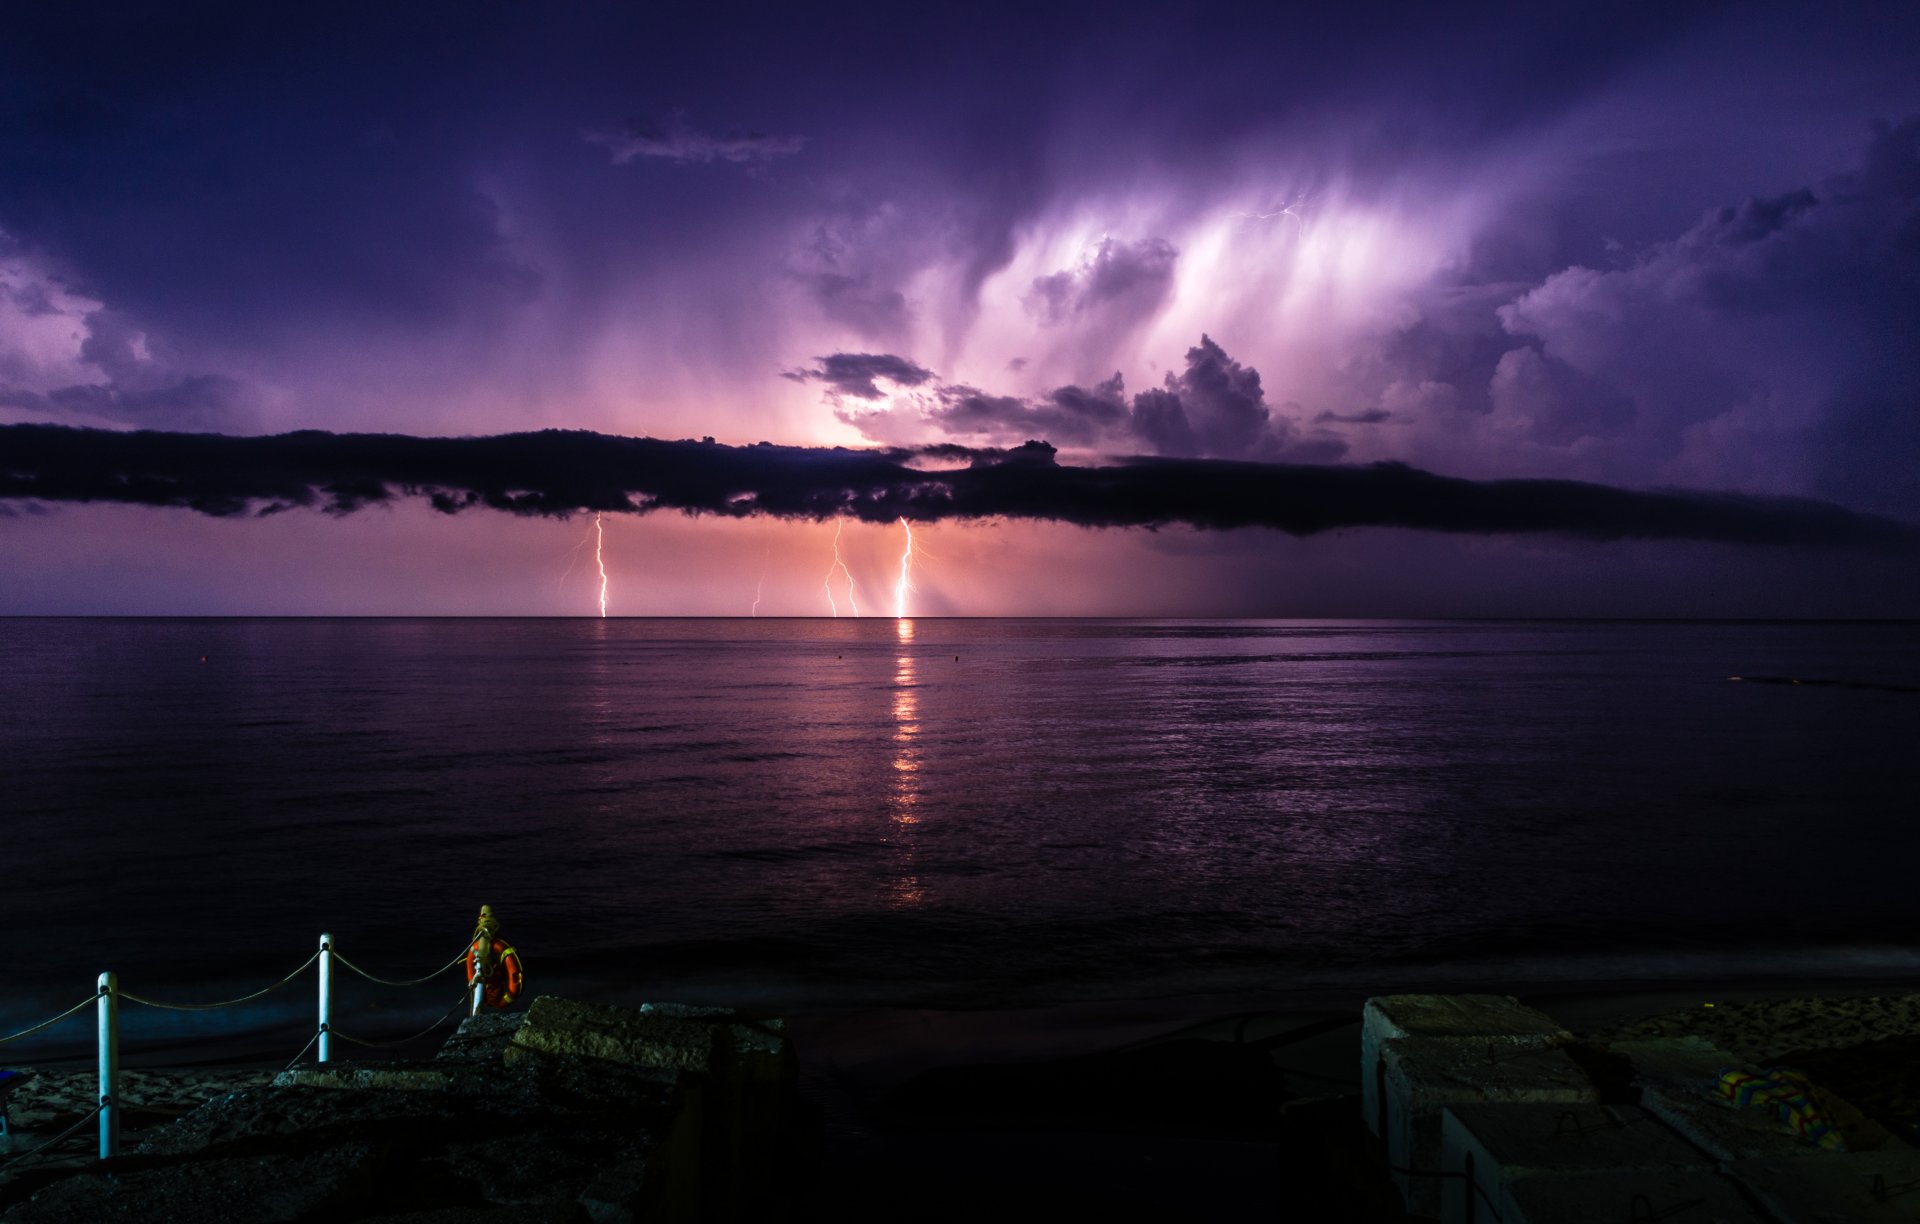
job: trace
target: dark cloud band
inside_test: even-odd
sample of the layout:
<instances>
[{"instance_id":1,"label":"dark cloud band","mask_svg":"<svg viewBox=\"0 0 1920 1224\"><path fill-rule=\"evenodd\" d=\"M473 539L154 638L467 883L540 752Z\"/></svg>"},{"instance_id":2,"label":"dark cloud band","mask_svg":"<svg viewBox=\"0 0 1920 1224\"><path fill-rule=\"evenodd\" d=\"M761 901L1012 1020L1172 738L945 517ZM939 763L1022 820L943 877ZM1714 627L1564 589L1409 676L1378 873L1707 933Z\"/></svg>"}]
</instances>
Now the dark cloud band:
<instances>
[{"instance_id":1,"label":"dark cloud band","mask_svg":"<svg viewBox=\"0 0 1920 1224\"><path fill-rule=\"evenodd\" d=\"M445 513L480 507L532 516L607 511L816 518L847 515L870 521L1008 518L1050 520L1092 527L1264 527L1302 536L1340 528L1391 527L1476 534L1549 533L1594 540L1677 539L1776 545L1916 547L1920 528L1822 502L1685 490L1639 491L1561 480L1468 481L1390 463L1361 466L1290 465L1194 459L1134 458L1099 466L1061 466L1048 444L1032 442L1014 449L851 450L629 438L573 430L445 439L310 431L266 437L92 430L49 425L0 426L0 500L99 502L186 508L217 516L270 513L303 506L340 514L405 497L423 497Z\"/></svg>"}]
</instances>

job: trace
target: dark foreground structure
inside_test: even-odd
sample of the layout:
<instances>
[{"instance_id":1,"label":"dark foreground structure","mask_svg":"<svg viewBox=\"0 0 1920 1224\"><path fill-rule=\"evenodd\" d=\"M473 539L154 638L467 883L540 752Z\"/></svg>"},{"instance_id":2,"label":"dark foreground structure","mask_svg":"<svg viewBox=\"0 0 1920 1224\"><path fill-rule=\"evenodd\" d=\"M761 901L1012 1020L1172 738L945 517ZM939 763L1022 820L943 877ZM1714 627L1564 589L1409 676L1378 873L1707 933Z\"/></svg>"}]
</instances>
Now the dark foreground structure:
<instances>
[{"instance_id":1,"label":"dark foreground structure","mask_svg":"<svg viewBox=\"0 0 1920 1224\"><path fill-rule=\"evenodd\" d=\"M802 1019L812 1062L800 1065L789 1024L723 1009L665 1005L619 1008L541 997L525 1012L471 1018L432 1060L332 1063L278 1073L135 1072L129 1093L151 1107L169 1097L175 1117L144 1128L121 1157L26 1166L0 1182L0 1221L184 1221L599 1222L1151 1219L1561 1224L1671 1220L1679 1224L1828 1224L1920 1220L1920 995L1707 1001L1576 1032L1554 1016L1499 995L1396 995L1304 1023L1248 1012L1093 1052L903 1065L870 1020L857 1018L836 1056L813 1049L832 1026ZM49 1121L85 1114L87 1084L55 1108L44 1085L35 1109ZM981 1018L944 1019L977 1037Z\"/></svg>"},{"instance_id":2,"label":"dark foreground structure","mask_svg":"<svg viewBox=\"0 0 1920 1224\"><path fill-rule=\"evenodd\" d=\"M371 1219L416 1221L684 1221L760 1219L767 1206L792 1115L796 1066L780 1020L753 1020L729 1011L659 1005L627 1010L542 997L524 1013L475 1016L430 1060L332 1064L286 1071L261 1087L232 1092L150 1132L125 1155L85 1168L23 1174L7 1191L5 1220L73 1224L89 1221L309 1221Z\"/></svg>"}]
</instances>

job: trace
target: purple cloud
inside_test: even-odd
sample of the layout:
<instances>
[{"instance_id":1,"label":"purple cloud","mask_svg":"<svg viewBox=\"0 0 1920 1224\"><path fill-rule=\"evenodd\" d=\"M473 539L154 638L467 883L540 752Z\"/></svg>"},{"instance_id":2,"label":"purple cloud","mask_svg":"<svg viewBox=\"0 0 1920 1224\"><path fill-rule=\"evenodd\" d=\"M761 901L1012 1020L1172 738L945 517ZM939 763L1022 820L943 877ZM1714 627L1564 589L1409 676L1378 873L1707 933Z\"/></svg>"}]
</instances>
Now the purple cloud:
<instances>
[{"instance_id":1,"label":"purple cloud","mask_svg":"<svg viewBox=\"0 0 1920 1224\"><path fill-rule=\"evenodd\" d=\"M1068 384L1036 398L993 394L965 384L938 384L918 404L875 412L841 411L841 417L877 440L896 440L904 413L946 435L1004 443L1035 437L1071 447L1147 453L1171 457L1255 459L1296 462L1331 462L1346 454L1347 443L1326 432L1302 435L1290 419L1276 418L1266 403L1258 371L1235 360L1207 335L1187 351L1183 370L1166 374L1162 384L1127 398L1123 376L1118 373L1090 387ZM820 371L789 373L788 377L817 378L861 399L879 399L880 393L865 376L875 364L900 363L922 377L908 386L937 381L930 373L899 358L868 355L836 355L849 361L844 385L829 376L825 358Z\"/></svg>"},{"instance_id":2,"label":"purple cloud","mask_svg":"<svg viewBox=\"0 0 1920 1224\"><path fill-rule=\"evenodd\" d=\"M1132 316L1146 316L1162 304L1171 290L1178 251L1167 241L1153 237L1130 243L1105 236L1076 266L1034 279L1023 302L1029 312L1046 323L1056 323L1091 312L1111 308Z\"/></svg>"},{"instance_id":3,"label":"purple cloud","mask_svg":"<svg viewBox=\"0 0 1920 1224\"><path fill-rule=\"evenodd\" d=\"M732 131L722 134L703 132L692 127L683 111L673 111L664 120L645 116L630 119L623 131L594 130L584 134L585 141L607 147L616 166L645 157L681 163L712 163L757 164L799 153L806 138L788 135L773 135L752 131Z\"/></svg>"},{"instance_id":4,"label":"purple cloud","mask_svg":"<svg viewBox=\"0 0 1920 1224\"><path fill-rule=\"evenodd\" d=\"M848 396L868 400L879 400L885 395L877 383L882 380L906 387L917 387L937 379L933 372L907 359L889 354L835 353L817 358L820 364L816 368L783 372L783 377L796 381L817 381L826 385L832 397Z\"/></svg>"}]
</instances>

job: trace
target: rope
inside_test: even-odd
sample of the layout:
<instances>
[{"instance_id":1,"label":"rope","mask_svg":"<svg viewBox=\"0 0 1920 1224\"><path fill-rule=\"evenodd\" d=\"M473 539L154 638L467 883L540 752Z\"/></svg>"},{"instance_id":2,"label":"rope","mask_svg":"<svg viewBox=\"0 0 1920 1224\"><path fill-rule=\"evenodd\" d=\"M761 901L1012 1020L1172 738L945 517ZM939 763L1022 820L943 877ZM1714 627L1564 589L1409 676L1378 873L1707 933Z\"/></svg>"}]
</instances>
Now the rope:
<instances>
[{"instance_id":1,"label":"rope","mask_svg":"<svg viewBox=\"0 0 1920 1224\"><path fill-rule=\"evenodd\" d=\"M214 1003L200 1004L184 1004L163 1002L139 996L123 990L119 992L120 997L130 1002L167 1010L196 1011L216 1010L252 1001L286 985L296 978L318 959L320 954L317 950L304 963L280 980L260 990L238 998Z\"/></svg>"},{"instance_id":2,"label":"rope","mask_svg":"<svg viewBox=\"0 0 1920 1224\"><path fill-rule=\"evenodd\" d=\"M372 1048L390 1048L405 1045L427 1035L442 1025L462 1008L470 1004L470 996L464 992L447 1013L419 1032L405 1038L389 1041L375 1041L356 1038L335 1029L330 1030L332 1036L356 1045Z\"/></svg>"},{"instance_id":3,"label":"rope","mask_svg":"<svg viewBox=\"0 0 1920 1224\"><path fill-rule=\"evenodd\" d=\"M317 1028L308 1041L283 1070L290 1070L301 1061L317 1040L323 1030Z\"/></svg>"},{"instance_id":4,"label":"rope","mask_svg":"<svg viewBox=\"0 0 1920 1224\"><path fill-rule=\"evenodd\" d=\"M42 1154L52 1147L66 1140L95 1118L104 1106L96 1105L91 1112L83 1116L64 1131L31 1151L13 1156L0 1164L0 1172L9 1169L16 1164Z\"/></svg>"},{"instance_id":5,"label":"rope","mask_svg":"<svg viewBox=\"0 0 1920 1224\"><path fill-rule=\"evenodd\" d=\"M64 1012L36 1025L4 1037L0 1037L0 1046L31 1035L47 1028L73 1015L87 1007L96 1003L98 998L97 994L92 996Z\"/></svg>"},{"instance_id":6,"label":"rope","mask_svg":"<svg viewBox=\"0 0 1920 1224\"><path fill-rule=\"evenodd\" d=\"M364 978L377 984L393 987L408 987L423 984L443 974L461 963L468 954L471 944L464 946L451 960L441 967L420 978L403 981L384 979L369 973L351 962L335 950L332 954L335 962Z\"/></svg>"}]
</instances>

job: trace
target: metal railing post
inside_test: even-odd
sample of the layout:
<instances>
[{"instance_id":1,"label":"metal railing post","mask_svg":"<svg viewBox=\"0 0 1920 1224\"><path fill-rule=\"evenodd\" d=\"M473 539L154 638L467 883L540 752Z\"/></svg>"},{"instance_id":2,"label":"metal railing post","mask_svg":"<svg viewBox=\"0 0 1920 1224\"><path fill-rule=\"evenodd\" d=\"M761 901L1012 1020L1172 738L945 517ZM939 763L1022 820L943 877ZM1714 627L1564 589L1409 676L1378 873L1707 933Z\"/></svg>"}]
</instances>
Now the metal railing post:
<instances>
[{"instance_id":1,"label":"metal railing post","mask_svg":"<svg viewBox=\"0 0 1920 1224\"><path fill-rule=\"evenodd\" d=\"M99 1154L102 1161L114 1157L118 1151L119 1125L117 1094L118 1056L117 1027L117 974L103 971L98 980L98 1042L99 1116Z\"/></svg>"},{"instance_id":2,"label":"metal railing post","mask_svg":"<svg viewBox=\"0 0 1920 1224\"><path fill-rule=\"evenodd\" d=\"M319 939L318 976L318 1016L317 1061L323 1064L330 1061L331 1031L330 1033L333 953L330 934L324 932Z\"/></svg>"}]
</instances>

